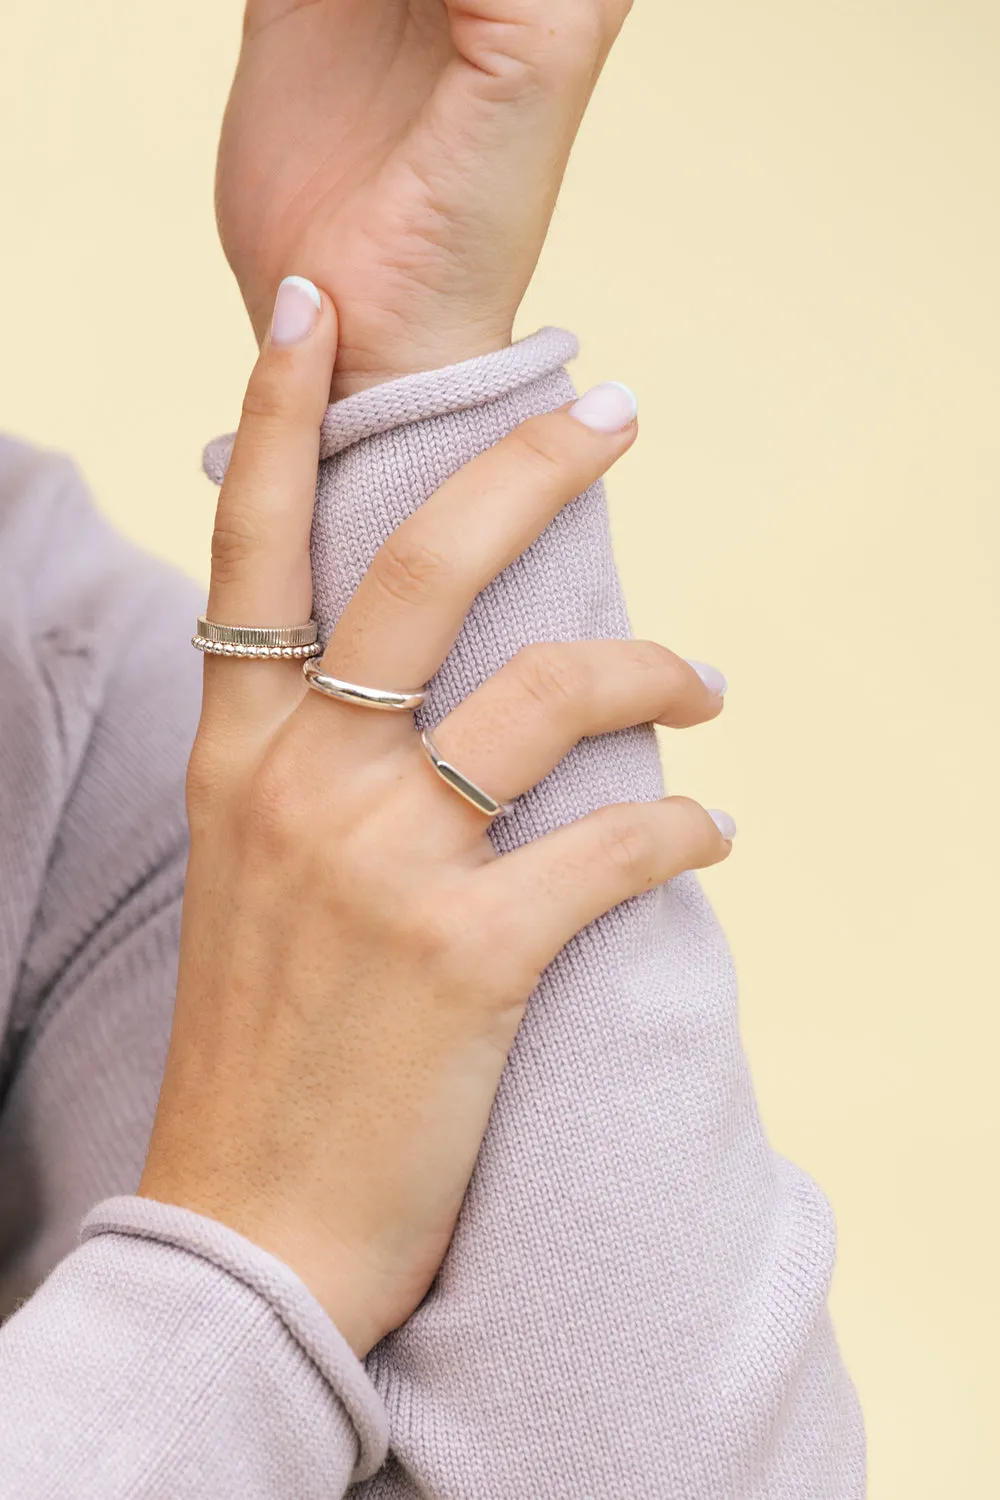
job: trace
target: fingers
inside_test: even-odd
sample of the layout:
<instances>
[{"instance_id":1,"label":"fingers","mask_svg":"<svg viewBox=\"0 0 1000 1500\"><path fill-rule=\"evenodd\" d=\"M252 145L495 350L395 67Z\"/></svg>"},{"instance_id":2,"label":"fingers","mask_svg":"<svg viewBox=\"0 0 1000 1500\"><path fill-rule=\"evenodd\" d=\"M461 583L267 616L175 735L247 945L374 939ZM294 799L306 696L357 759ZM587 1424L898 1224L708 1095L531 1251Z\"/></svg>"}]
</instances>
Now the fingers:
<instances>
[{"instance_id":1,"label":"fingers","mask_svg":"<svg viewBox=\"0 0 1000 1500\"><path fill-rule=\"evenodd\" d=\"M337 342L337 319L331 300L302 278L288 277L278 289L271 329L250 379L230 465L220 493L213 542L208 617L217 623L280 626L300 625L310 618L312 596L309 546L318 464L320 425L326 409ZM230 661L223 658L206 661L206 711L222 707L242 713L273 706L276 697L297 702L302 692L301 676L293 662Z\"/></svg>"},{"instance_id":2,"label":"fingers","mask_svg":"<svg viewBox=\"0 0 1000 1500\"><path fill-rule=\"evenodd\" d=\"M461 0L446 0L454 42L459 54L487 76L517 83L519 71L529 79L540 76L547 84L566 76L592 83L598 64L604 60L631 7L631 0Z\"/></svg>"},{"instance_id":3,"label":"fingers","mask_svg":"<svg viewBox=\"0 0 1000 1500\"><path fill-rule=\"evenodd\" d=\"M725 680L717 670L698 664L697 668L657 643L646 641L599 640L573 643L549 643L528 647L442 721L433 734L441 753L500 802L507 802L542 780L580 740L650 721L681 729L713 719L722 711Z\"/></svg>"},{"instance_id":4,"label":"fingers","mask_svg":"<svg viewBox=\"0 0 1000 1500\"><path fill-rule=\"evenodd\" d=\"M688 798L670 797L650 804L623 804L606 807L485 867L479 879L490 883L499 926L516 914L519 944L527 933L534 948L533 958L540 971L579 930L618 904L668 881L684 871L708 867L729 856L736 825L727 813L706 810Z\"/></svg>"},{"instance_id":5,"label":"fingers","mask_svg":"<svg viewBox=\"0 0 1000 1500\"><path fill-rule=\"evenodd\" d=\"M477 594L540 535L563 506L589 487L634 442L636 399L623 387L613 384L597 387L572 405L530 420L456 474L387 540L380 550L329 641L323 665L330 674L374 686L407 692L428 682L445 659Z\"/></svg>"}]
</instances>

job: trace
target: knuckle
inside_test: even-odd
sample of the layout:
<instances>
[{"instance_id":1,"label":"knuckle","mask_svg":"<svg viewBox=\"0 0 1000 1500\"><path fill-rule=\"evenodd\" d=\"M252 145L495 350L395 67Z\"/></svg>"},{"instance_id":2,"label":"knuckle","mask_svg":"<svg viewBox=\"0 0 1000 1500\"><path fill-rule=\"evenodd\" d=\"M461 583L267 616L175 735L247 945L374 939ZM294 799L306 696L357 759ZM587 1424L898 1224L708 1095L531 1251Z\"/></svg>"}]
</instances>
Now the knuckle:
<instances>
[{"instance_id":1,"label":"knuckle","mask_svg":"<svg viewBox=\"0 0 1000 1500\"><path fill-rule=\"evenodd\" d=\"M655 640L632 640L630 653L633 670L646 681L667 709L678 699L690 699L690 681L687 668L678 656Z\"/></svg>"},{"instance_id":2,"label":"knuckle","mask_svg":"<svg viewBox=\"0 0 1000 1500\"><path fill-rule=\"evenodd\" d=\"M653 641L636 641L631 644L629 667L642 682L636 685L655 707L656 722L678 728L685 728L711 720L722 712L725 698L702 690L701 682L692 666L667 648Z\"/></svg>"},{"instance_id":3,"label":"knuckle","mask_svg":"<svg viewBox=\"0 0 1000 1500\"><path fill-rule=\"evenodd\" d=\"M666 798L670 812L672 827L671 843L680 866L684 868L699 868L705 864L714 862L718 854L720 842L717 827L702 805L693 799L679 795Z\"/></svg>"},{"instance_id":4,"label":"knuckle","mask_svg":"<svg viewBox=\"0 0 1000 1500\"><path fill-rule=\"evenodd\" d=\"M516 450L519 466L528 476L545 484L565 481L570 476L570 466L558 442L551 422L545 416L528 419L515 430L513 445Z\"/></svg>"},{"instance_id":5,"label":"knuckle","mask_svg":"<svg viewBox=\"0 0 1000 1500\"><path fill-rule=\"evenodd\" d=\"M440 903L427 900L416 902L411 909L399 918L407 952L413 952L420 962L432 965L439 970L456 961L464 950L466 934L462 926Z\"/></svg>"},{"instance_id":6,"label":"knuckle","mask_svg":"<svg viewBox=\"0 0 1000 1500\"><path fill-rule=\"evenodd\" d=\"M227 509L224 516L217 519L211 542L211 563L213 580L224 585L239 577L260 546L260 539L257 528L245 512Z\"/></svg>"},{"instance_id":7,"label":"knuckle","mask_svg":"<svg viewBox=\"0 0 1000 1500\"><path fill-rule=\"evenodd\" d=\"M525 920L524 910L520 903L501 906L488 902L478 911L473 955L476 972L489 986L494 998L502 1003L522 1004L536 987L541 975L537 944Z\"/></svg>"},{"instance_id":8,"label":"knuckle","mask_svg":"<svg viewBox=\"0 0 1000 1500\"><path fill-rule=\"evenodd\" d=\"M597 68L612 45L631 7L632 0L552 0L543 10L536 4L518 6L519 15L510 17L514 24L499 28L495 42L484 49L483 62L487 72L495 76L505 96L512 98L549 94L554 80L586 87L592 85Z\"/></svg>"},{"instance_id":9,"label":"knuckle","mask_svg":"<svg viewBox=\"0 0 1000 1500\"><path fill-rule=\"evenodd\" d=\"M644 692L648 691L657 708L657 719L661 722L686 724L691 722L692 684L687 666L676 654L654 641L645 640L632 642L632 669L642 680ZM702 705L702 695L698 694L695 700L700 711Z\"/></svg>"},{"instance_id":10,"label":"knuckle","mask_svg":"<svg viewBox=\"0 0 1000 1500\"><path fill-rule=\"evenodd\" d=\"M634 669L643 674L653 675L662 680L666 679L667 684L672 687L682 681L682 671L678 658L669 650L657 642L650 640L635 640L630 643L630 652Z\"/></svg>"},{"instance_id":11,"label":"knuckle","mask_svg":"<svg viewBox=\"0 0 1000 1500\"><path fill-rule=\"evenodd\" d=\"M283 425L296 417L298 406L294 392L276 370L262 362L255 371L247 387L242 404L242 415L256 425Z\"/></svg>"},{"instance_id":12,"label":"knuckle","mask_svg":"<svg viewBox=\"0 0 1000 1500\"><path fill-rule=\"evenodd\" d=\"M391 941L397 950L405 953L415 970L427 976L435 976L450 990L467 995L468 987L482 967L482 957L472 936L468 919L469 893L464 891L461 902L453 903L443 899L444 893L436 889L419 893L411 892L398 903L390 918ZM453 905L466 913L466 920L459 919L451 909Z\"/></svg>"},{"instance_id":13,"label":"knuckle","mask_svg":"<svg viewBox=\"0 0 1000 1500\"><path fill-rule=\"evenodd\" d=\"M580 707L587 699L591 690L591 676L581 655L557 644L543 643L524 648L516 659L516 667L522 691L548 711Z\"/></svg>"},{"instance_id":14,"label":"knuckle","mask_svg":"<svg viewBox=\"0 0 1000 1500\"><path fill-rule=\"evenodd\" d=\"M289 758L278 752L273 751L257 768L247 788L243 823L248 840L269 853L283 855L291 845L300 847L305 844L307 831L314 823L308 787Z\"/></svg>"},{"instance_id":15,"label":"knuckle","mask_svg":"<svg viewBox=\"0 0 1000 1500\"><path fill-rule=\"evenodd\" d=\"M643 817L641 808L624 805L606 809L602 815L599 829L601 857L631 884L644 882L655 858L655 842L648 818Z\"/></svg>"},{"instance_id":16,"label":"knuckle","mask_svg":"<svg viewBox=\"0 0 1000 1500\"><path fill-rule=\"evenodd\" d=\"M707 816L701 804L689 797L682 795L672 795L667 800L672 810L674 817L685 831L695 832L703 829Z\"/></svg>"},{"instance_id":17,"label":"knuckle","mask_svg":"<svg viewBox=\"0 0 1000 1500\"><path fill-rule=\"evenodd\" d=\"M514 930L506 930L475 902L474 887L463 886L457 892L450 882L438 892L437 903L421 902L410 913L403 932L404 949L424 971L438 975L445 992L466 1007L471 992L491 1007L523 1004L537 981L537 974L524 954L523 922ZM476 918L470 922L470 911Z\"/></svg>"},{"instance_id":18,"label":"knuckle","mask_svg":"<svg viewBox=\"0 0 1000 1500\"><path fill-rule=\"evenodd\" d=\"M418 604L437 594L447 582L453 567L449 560L432 547L412 538L396 534L383 544L372 566L372 576L380 588L394 600L406 604Z\"/></svg>"}]
</instances>

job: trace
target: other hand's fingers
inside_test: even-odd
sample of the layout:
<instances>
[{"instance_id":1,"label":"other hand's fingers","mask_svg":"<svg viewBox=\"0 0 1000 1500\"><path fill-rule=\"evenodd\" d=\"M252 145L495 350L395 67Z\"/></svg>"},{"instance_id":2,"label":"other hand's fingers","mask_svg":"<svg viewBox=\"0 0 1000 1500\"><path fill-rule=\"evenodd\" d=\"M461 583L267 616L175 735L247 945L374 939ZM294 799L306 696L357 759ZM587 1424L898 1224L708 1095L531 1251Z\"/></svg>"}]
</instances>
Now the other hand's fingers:
<instances>
[{"instance_id":1,"label":"other hand's fingers","mask_svg":"<svg viewBox=\"0 0 1000 1500\"><path fill-rule=\"evenodd\" d=\"M547 643L524 648L511 662L449 714L433 732L442 756L501 802L508 802L542 780L579 740L651 721L680 729L713 719L722 711L726 679L714 668L688 662L656 643L647 641L598 640L569 643Z\"/></svg>"},{"instance_id":2,"label":"other hand's fingers","mask_svg":"<svg viewBox=\"0 0 1000 1500\"><path fill-rule=\"evenodd\" d=\"M505 85L500 98L509 97L522 72L530 78L540 75L547 80L578 79L590 88L631 7L631 0L460 0L445 0L451 19L452 36L460 55L473 63L489 79Z\"/></svg>"},{"instance_id":3,"label":"other hand's fingers","mask_svg":"<svg viewBox=\"0 0 1000 1500\"><path fill-rule=\"evenodd\" d=\"M309 544L317 474L321 422L326 409L337 342L337 317L331 300L304 278L288 277L279 286L271 328L249 382L231 461L219 498L213 542L208 618L218 623L292 627L310 618L312 595ZM293 705L304 688L296 661L264 662L211 658L206 662L206 712L270 713L278 702Z\"/></svg>"},{"instance_id":4,"label":"other hand's fingers","mask_svg":"<svg viewBox=\"0 0 1000 1500\"><path fill-rule=\"evenodd\" d=\"M610 805L485 866L480 878L491 886L499 925L512 919L518 923L518 943L523 943L529 929L536 967L543 969L576 933L615 905L666 882L686 870L705 868L721 861L730 854L736 825L728 813L705 809L690 799L675 796L646 804ZM524 921L524 912L531 912L530 924Z\"/></svg>"},{"instance_id":5,"label":"other hand's fingers","mask_svg":"<svg viewBox=\"0 0 1000 1500\"><path fill-rule=\"evenodd\" d=\"M338 677L395 690L414 690L429 680L443 663L477 594L540 535L562 507L590 486L634 442L636 403L628 389L613 383L597 387L569 406L527 421L456 474L388 539L379 551L329 641L322 670Z\"/></svg>"}]
</instances>

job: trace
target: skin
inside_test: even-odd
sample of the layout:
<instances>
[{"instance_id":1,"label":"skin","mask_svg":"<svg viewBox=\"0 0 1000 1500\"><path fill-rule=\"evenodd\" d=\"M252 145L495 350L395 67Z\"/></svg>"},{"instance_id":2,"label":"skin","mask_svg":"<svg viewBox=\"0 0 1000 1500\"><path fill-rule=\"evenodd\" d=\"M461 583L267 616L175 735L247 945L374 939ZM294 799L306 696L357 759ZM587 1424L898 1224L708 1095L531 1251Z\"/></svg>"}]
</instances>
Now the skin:
<instances>
[{"instance_id":1,"label":"skin","mask_svg":"<svg viewBox=\"0 0 1000 1500\"><path fill-rule=\"evenodd\" d=\"M247 6L243 45L222 131L217 174L217 222L259 339L264 335L278 283L285 274L300 273L328 290L340 314L341 330L332 390L335 398L396 376L473 357L504 346L545 237L572 144L592 90L631 0L253 0Z\"/></svg>"},{"instance_id":2,"label":"skin","mask_svg":"<svg viewBox=\"0 0 1000 1500\"><path fill-rule=\"evenodd\" d=\"M424 1296L447 1250L510 1045L542 970L575 933L608 908L681 872L723 860L732 848L707 812L686 798L609 807L500 859L494 855L484 818L438 779L424 754L410 714L382 715L308 692L294 662L205 661L204 705L187 783L191 839L174 1028L141 1194L215 1217L287 1262L303 1279L360 1356L407 1318ZM347 680L409 688L429 680L448 653L476 594L633 443L637 429L595 433L566 409L532 419L456 475L385 542L328 643L322 668ZM320 433L336 350L336 313L325 295L313 331L293 347L265 344L249 385L242 423L218 510L208 615L222 622L306 619L310 610L309 539ZM581 737L652 720L679 728L714 718L723 705L686 662L651 642L597 641L526 649L446 718L436 732L442 752L501 800L515 797L544 776Z\"/></svg>"},{"instance_id":3,"label":"skin","mask_svg":"<svg viewBox=\"0 0 1000 1500\"><path fill-rule=\"evenodd\" d=\"M141 1193L214 1216L281 1258L306 1282L360 1356L407 1317L424 1297L449 1243L509 1047L542 969L580 928L611 906L680 872L722 860L731 848L705 810L684 798L607 809L498 861L486 836L486 821L433 774L409 716L382 716L309 693L293 663L206 659L203 715L187 781L191 842L174 1031ZM225 623L295 621L310 615L309 542L321 419L329 396L502 348L538 256L582 111L629 6L621 0L252 0L220 147L217 201L222 238L262 345L216 521L209 617ZM597 435L564 410L532 420L456 476L384 545L329 642L323 665L348 680L409 687L428 681L447 653L476 594L633 443L637 428ZM605 641L528 649L450 715L436 732L441 751L500 800L510 800L544 776L580 737L650 720L681 727L716 717L723 705L686 663L655 643ZM267 338L277 282L294 272L326 289L314 332L293 348Z\"/></svg>"}]
</instances>

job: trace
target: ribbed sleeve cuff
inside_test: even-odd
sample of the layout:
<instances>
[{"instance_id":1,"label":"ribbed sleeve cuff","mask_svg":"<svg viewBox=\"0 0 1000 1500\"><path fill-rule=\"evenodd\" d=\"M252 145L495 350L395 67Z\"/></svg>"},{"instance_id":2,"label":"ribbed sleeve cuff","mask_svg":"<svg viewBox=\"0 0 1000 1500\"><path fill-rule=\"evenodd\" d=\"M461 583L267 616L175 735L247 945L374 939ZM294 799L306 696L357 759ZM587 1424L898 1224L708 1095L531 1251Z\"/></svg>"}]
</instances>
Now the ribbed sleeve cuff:
<instances>
[{"instance_id":1,"label":"ribbed sleeve cuff","mask_svg":"<svg viewBox=\"0 0 1000 1500\"><path fill-rule=\"evenodd\" d=\"M555 373L578 354L578 342L573 334L548 326L498 352L435 370L422 372L370 388L329 406L321 428L320 459L329 459L358 442L403 425L479 407ZM235 439L233 434L209 442L204 453L204 470L215 483L223 482Z\"/></svg>"},{"instance_id":2,"label":"ribbed sleeve cuff","mask_svg":"<svg viewBox=\"0 0 1000 1500\"><path fill-rule=\"evenodd\" d=\"M228 1282L247 1290L267 1306L274 1321L295 1344L318 1376L326 1383L349 1420L357 1446L351 1461L351 1482L369 1478L384 1462L389 1441L384 1406L351 1348L299 1278L287 1266L228 1227L190 1211L139 1197L120 1197L100 1203L85 1219L80 1232L83 1244L108 1235L160 1243L214 1267L219 1274L218 1299L220 1310L232 1299ZM223 1348L215 1340L210 1318L200 1329L205 1371L217 1368L217 1378L239 1390L239 1373L226 1363L234 1359L232 1336ZM239 1354L248 1374L256 1362L267 1358L268 1342L281 1335L240 1299L248 1313L246 1335ZM317 1408L315 1381L305 1378L296 1421L322 1417L322 1404Z\"/></svg>"}]
</instances>

